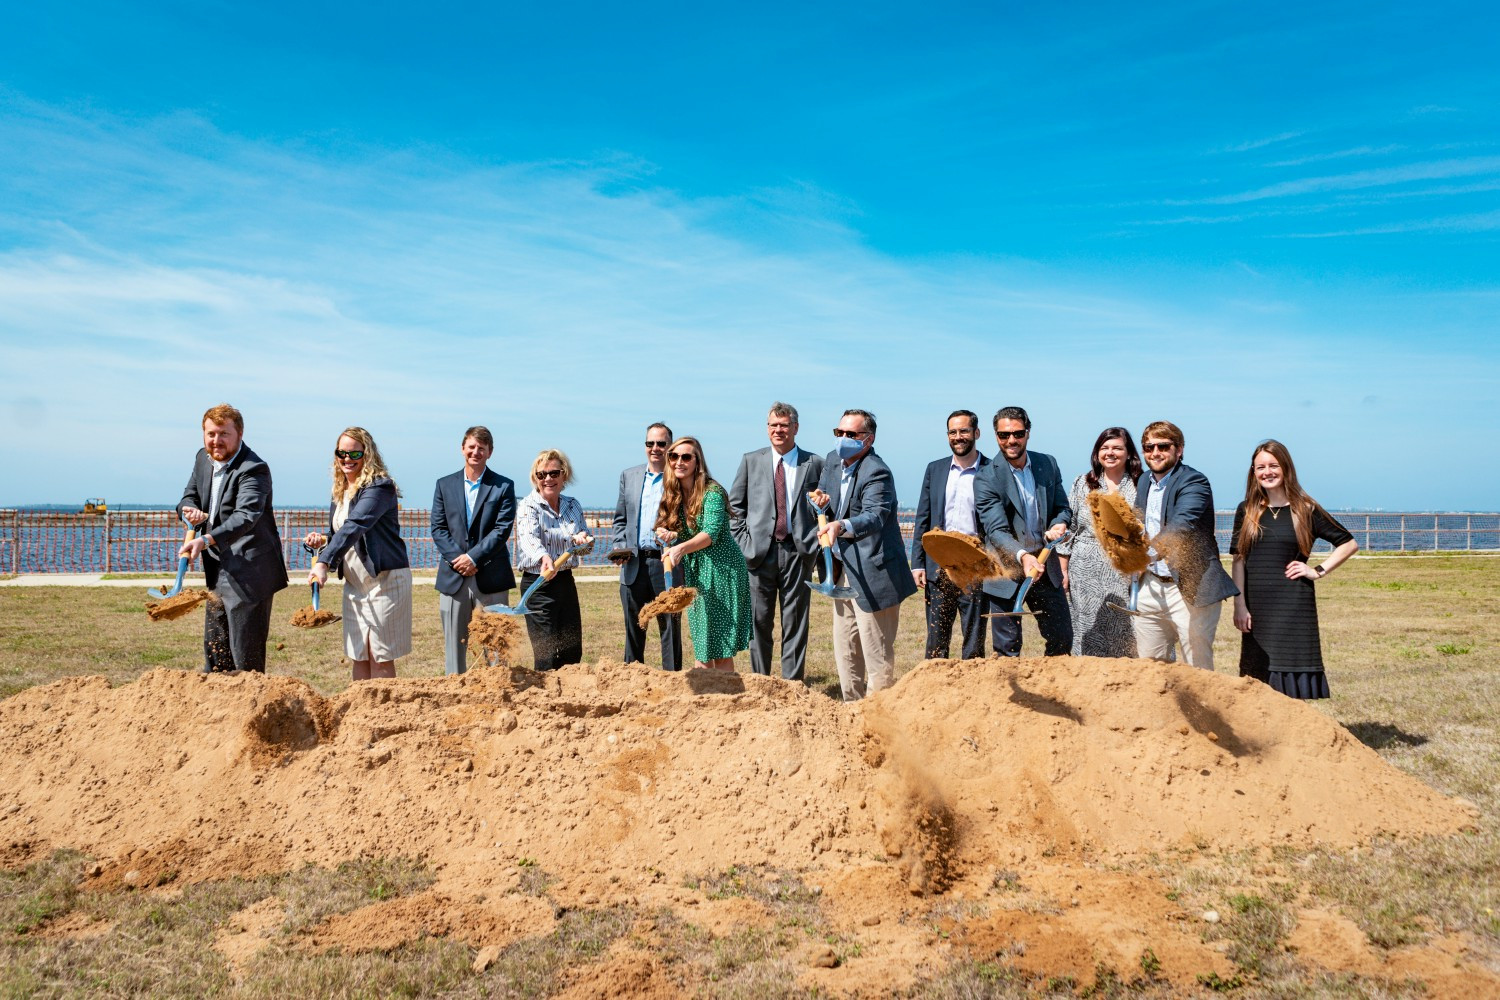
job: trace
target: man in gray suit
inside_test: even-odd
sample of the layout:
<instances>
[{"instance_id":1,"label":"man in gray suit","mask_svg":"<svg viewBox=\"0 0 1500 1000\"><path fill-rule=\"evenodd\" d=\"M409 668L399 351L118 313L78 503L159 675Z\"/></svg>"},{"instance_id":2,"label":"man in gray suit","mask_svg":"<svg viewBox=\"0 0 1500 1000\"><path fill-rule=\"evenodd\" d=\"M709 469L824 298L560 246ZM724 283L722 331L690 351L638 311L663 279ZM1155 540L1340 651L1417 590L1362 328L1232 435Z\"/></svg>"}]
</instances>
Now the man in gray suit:
<instances>
[{"instance_id":1,"label":"man in gray suit","mask_svg":"<svg viewBox=\"0 0 1500 1000\"><path fill-rule=\"evenodd\" d=\"M215 594L206 607L204 627L205 672L265 671L266 644L274 594L288 585L284 556L274 514L271 475L265 462L243 443L243 416L236 408L221 403L205 412L202 422L204 447L196 455L193 471L176 508L181 517L202 532L182 545L178 558L194 559L202 553L207 586Z\"/></svg>"},{"instance_id":2,"label":"man in gray suit","mask_svg":"<svg viewBox=\"0 0 1500 1000\"><path fill-rule=\"evenodd\" d=\"M435 585L440 595L440 616L444 632L445 674L464 673L467 665L468 631L474 607L505 603L515 580L507 544L514 522L516 504L513 481L487 468L487 461L493 450L493 437L486 427L474 425L465 432L461 447L464 469L437 480L430 516L430 531L440 557Z\"/></svg>"},{"instance_id":3,"label":"man in gray suit","mask_svg":"<svg viewBox=\"0 0 1500 1000\"><path fill-rule=\"evenodd\" d=\"M1135 503L1153 545L1151 562L1143 575L1138 604L1139 615L1131 618L1140 656L1172 661L1175 645L1180 644L1185 660L1192 666L1213 671L1213 643L1224 600L1240 593L1221 563L1215 531L1215 511L1211 487L1205 476L1181 461L1185 442L1182 430L1166 420L1148 424L1141 436L1142 456L1151 473L1139 486Z\"/></svg>"},{"instance_id":4,"label":"man in gray suit","mask_svg":"<svg viewBox=\"0 0 1500 1000\"><path fill-rule=\"evenodd\" d=\"M616 508L613 520L614 535L610 559L620 564L620 594L625 622L624 662L644 662L646 630L637 623L640 610L659 594L682 581L682 569L676 566L670 579L663 573L661 543L653 533L663 488L667 448L673 439L671 429L658 421L647 428L645 437L646 463L626 469L621 474ZM662 669L674 671L681 670L680 615L662 615L657 618L661 641Z\"/></svg>"},{"instance_id":5,"label":"man in gray suit","mask_svg":"<svg viewBox=\"0 0 1500 1000\"><path fill-rule=\"evenodd\" d=\"M825 458L822 476L812 500L832 518L819 533L819 544L834 547L834 584L851 586L857 596L851 601L833 601L835 658L844 701L856 700L894 684L894 649L902 600L916 592L897 517L897 496L890 468L872 451L876 433L876 417L866 410L847 409L834 432L839 446Z\"/></svg>"},{"instance_id":6,"label":"man in gray suit","mask_svg":"<svg viewBox=\"0 0 1500 1000\"><path fill-rule=\"evenodd\" d=\"M804 495L820 481L823 458L796 446L795 439L799 427L797 409L779 401L770 408L767 423L770 446L744 454L729 494L731 531L744 554L750 575L753 616L752 672L770 675L773 624L779 601L781 617L781 678L800 682L804 677L811 591L806 584L811 578L818 549L815 520Z\"/></svg>"},{"instance_id":7,"label":"man in gray suit","mask_svg":"<svg viewBox=\"0 0 1500 1000\"><path fill-rule=\"evenodd\" d=\"M975 507L987 544L1016 558L1028 578L1040 572L1038 557L1045 543L1060 539L1069 529L1072 515L1058 465L1050 455L1028 451L1031 422L1024 408L1012 406L1000 409L992 419L998 447L997 459L978 474L974 487ZM1026 594L1026 607L1035 612L1048 656L1069 654L1072 643L1071 616L1057 560L1050 560ZM1020 656L1022 641L1020 617L999 616L990 618L994 650L1001 655ZM1002 578L985 582L983 588L1000 610L1012 611L1019 583Z\"/></svg>"}]
</instances>

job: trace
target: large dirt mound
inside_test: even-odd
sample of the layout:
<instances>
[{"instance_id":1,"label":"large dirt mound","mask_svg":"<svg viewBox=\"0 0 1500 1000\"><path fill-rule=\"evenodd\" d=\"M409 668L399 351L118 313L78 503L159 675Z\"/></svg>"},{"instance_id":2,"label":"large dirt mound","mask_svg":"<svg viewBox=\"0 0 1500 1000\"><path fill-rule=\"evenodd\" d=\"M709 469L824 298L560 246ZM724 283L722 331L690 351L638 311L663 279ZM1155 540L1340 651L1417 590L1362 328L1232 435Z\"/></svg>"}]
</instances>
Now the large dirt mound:
<instances>
[{"instance_id":1,"label":"large dirt mound","mask_svg":"<svg viewBox=\"0 0 1500 1000\"><path fill-rule=\"evenodd\" d=\"M757 862L808 870L875 853L909 859L914 889L939 888L957 870L1032 849L1083 846L1131 853L1173 844L1355 843L1377 834L1449 833L1473 818L1469 810L1396 770L1322 714L1253 682L1156 662L1057 658L925 663L860 712L775 679L701 671L673 674L610 662L553 672L479 670L460 677L367 682L327 700L298 680L250 674L225 678L157 669L118 689L99 678L65 679L0 702L0 767L10 777L0 795L0 838L12 845L67 845L127 864L143 879L158 865L194 879L397 853L471 866L525 855L553 871L656 868L675 873Z\"/></svg>"}]
</instances>

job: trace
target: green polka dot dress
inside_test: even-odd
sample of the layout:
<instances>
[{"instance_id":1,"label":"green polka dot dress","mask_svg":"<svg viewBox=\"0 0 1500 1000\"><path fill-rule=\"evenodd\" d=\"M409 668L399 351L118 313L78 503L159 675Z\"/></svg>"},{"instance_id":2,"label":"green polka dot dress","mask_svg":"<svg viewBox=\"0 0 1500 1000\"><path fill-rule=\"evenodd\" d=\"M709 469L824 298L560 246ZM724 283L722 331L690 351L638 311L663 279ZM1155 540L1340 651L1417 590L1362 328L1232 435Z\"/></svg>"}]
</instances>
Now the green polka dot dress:
<instances>
[{"instance_id":1,"label":"green polka dot dress","mask_svg":"<svg viewBox=\"0 0 1500 1000\"><path fill-rule=\"evenodd\" d=\"M743 554L729 528L727 495L719 484L710 481L704 497L701 522L688 522L684 539L706 531L713 540L710 546L683 558L686 585L698 589L698 598L686 612L695 658L701 662L732 657L749 647L752 624L748 571Z\"/></svg>"}]
</instances>

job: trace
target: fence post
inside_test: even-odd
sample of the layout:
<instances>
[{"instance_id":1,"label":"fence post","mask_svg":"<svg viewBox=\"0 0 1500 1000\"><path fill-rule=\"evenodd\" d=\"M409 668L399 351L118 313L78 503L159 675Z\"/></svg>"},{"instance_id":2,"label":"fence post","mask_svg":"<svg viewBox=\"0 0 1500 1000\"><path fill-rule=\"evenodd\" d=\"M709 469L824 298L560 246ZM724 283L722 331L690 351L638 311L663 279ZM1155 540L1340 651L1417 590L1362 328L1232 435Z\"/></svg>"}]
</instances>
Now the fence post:
<instances>
[{"instance_id":1,"label":"fence post","mask_svg":"<svg viewBox=\"0 0 1500 1000\"><path fill-rule=\"evenodd\" d=\"M111 571L112 553L112 512L106 511L104 515L104 573L108 575Z\"/></svg>"}]
</instances>

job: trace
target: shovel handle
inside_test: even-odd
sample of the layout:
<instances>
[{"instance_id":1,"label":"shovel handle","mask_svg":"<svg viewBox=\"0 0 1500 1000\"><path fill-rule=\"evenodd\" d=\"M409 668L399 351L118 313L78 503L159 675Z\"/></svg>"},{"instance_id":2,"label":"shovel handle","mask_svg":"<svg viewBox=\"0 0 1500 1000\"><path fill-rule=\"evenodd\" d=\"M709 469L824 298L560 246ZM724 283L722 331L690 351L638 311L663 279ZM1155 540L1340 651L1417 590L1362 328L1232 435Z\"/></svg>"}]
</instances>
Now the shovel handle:
<instances>
[{"instance_id":1,"label":"shovel handle","mask_svg":"<svg viewBox=\"0 0 1500 1000\"><path fill-rule=\"evenodd\" d=\"M1033 579L1037 579L1045 570L1045 565L1052 552L1051 546L1043 548L1037 557L1037 566L1034 572L1028 575Z\"/></svg>"},{"instance_id":2,"label":"shovel handle","mask_svg":"<svg viewBox=\"0 0 1500 1000\"><path fill-rule=\"evenodd\" d=\"M818 528L820 545L825 549L830 549L832 545L832 540L825 534L823 530L828 524L828 518L826 513L820 512L817 517L817 524Z\"/></svg>"},{"instance_id":3,"label":"shovel handle","mask_svg":"<svg viewBox=\"0 0 1500 1000\"><path fill-rule=\"evenodd\" d=\"M553 564L552 569L550 573L545 574L545 578L549 581L573 559L574 553L571 549L562 554Z\"/></svg>"}]
</instances>

